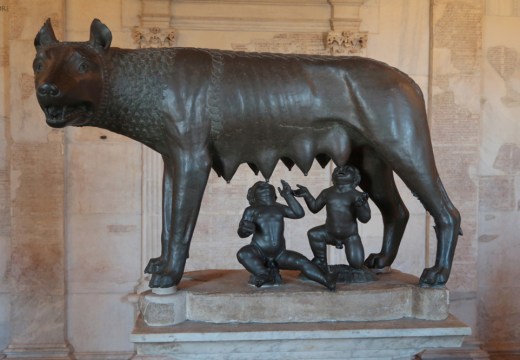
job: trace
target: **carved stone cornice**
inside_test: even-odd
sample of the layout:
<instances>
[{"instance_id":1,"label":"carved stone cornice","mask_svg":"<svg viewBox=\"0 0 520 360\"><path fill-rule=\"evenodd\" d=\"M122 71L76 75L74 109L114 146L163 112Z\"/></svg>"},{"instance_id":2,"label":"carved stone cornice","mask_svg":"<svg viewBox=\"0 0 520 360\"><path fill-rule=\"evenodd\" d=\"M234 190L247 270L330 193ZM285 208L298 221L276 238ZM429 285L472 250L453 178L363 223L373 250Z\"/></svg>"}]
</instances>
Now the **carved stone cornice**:
<instances>
[{"instance_id":1,"label":"carved stone cornice","mask_svg":"<svg viewBox=\"0 0 520 360\"><path fill-rule=\"evenodd\" d=\"M188 3L191 4L232 4L255 5L286 5L307 6L311 6L322 5L327 2L323 0L283 0L283 2L279 0L174 0L176 4Z\"/></svg>"},{"instance_id":2,"label":"carved stone cornice","mask_svg":"<svg viewBox=\"0 0 520 360\"><path fill-rule=\"evenodd\" d=\"M361 23L360 14L360 8L363 4L365 0L327 0L331 7L331 28L333 31L348 30L358 30Z\"/></svg>"},{"instance_id":3,"label":"carved stone cornice","mask_svg":"<svg viewBox=\"0 0 520 360\"><path fill-rule=\"evenodd\" d=\"M328 20L324 19L312 19L310 18L300 19L253 17L249 17L245 18L217 16L210 17L198 16L174 16L175 27L180 30L235 31L240 31L271 32L274 28L278 32L322 32L329 28Z\"/></svg>"}]
</instances>

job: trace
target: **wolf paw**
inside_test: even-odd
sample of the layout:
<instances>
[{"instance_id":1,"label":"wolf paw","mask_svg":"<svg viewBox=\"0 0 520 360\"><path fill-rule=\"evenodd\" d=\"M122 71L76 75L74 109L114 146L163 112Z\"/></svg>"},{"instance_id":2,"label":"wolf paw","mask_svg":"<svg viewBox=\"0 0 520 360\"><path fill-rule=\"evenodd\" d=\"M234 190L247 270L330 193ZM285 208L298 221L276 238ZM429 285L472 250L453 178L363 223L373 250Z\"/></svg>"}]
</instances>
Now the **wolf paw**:
<instances>
[{"instance_id":1,"label":"wolf paw","mask_svg":"<svg viewBox=\"0 0 520 360\"><path fill-rule=\"evenodd\" d=\"M367 267L374 270L380 270L385 273L385 269L389 269L389 268L392 263L392 262L389 256L387 256L382 253L376 253L378 254L371 253L365 261L364 264Z\"/></svg>"},{"instance_id":2,"label":"wolf paw","mask_svg":"<svg viewBox=\"0 0 520 360\"><path fill-rule=\"evenodd\" d=\"M420 280L420 286L425 287L431 287L444 286L448 280L450 271L448 268L440 266L436 266L429 268L425 269L422 274Z\"/></svg>"},{"instance_id":3,"label":"wolf paw","mask_svg":"<svg viewBox=\"0 0 520 360\"><path fill-rule=\"evenodd\" d=\"M165 261L162 257L159 257L155 258L151 258L144 271L144 273L151 274L158 274L162 272L166 267L167 263L166 259Z\"/></svg>"},{"instance_id":4,"label":"wolf paw","mask_svg":"<svg viewBox=\"0 0 520 360\"><path fill-rule=\"evenodd\" d=\"M149 285L150 288L167 288L175 286L179 283L176 281L175 277L170 274L153 274L150 280Z\"/></svg>"}]
</instances>

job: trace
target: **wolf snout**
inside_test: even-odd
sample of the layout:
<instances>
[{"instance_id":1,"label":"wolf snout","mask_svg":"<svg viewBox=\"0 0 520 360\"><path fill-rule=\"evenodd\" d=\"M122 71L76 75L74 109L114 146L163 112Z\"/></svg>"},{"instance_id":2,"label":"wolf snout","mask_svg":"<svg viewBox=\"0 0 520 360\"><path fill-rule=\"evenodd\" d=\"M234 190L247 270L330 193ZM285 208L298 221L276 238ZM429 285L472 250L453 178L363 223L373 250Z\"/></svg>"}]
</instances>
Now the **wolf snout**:
<instances>
[{"instance_id":1,"label":"wolf snout","mask_svg":"<svg viewBox=\"0 0 520 360\"><path fill-rule=\"evenodd\" d=\"M45 83L39 86L37 91L39 96L50 96L54 97L59 95L59 91L58 87L54 84L50 83Z\"/></svg>"}]
</instances>

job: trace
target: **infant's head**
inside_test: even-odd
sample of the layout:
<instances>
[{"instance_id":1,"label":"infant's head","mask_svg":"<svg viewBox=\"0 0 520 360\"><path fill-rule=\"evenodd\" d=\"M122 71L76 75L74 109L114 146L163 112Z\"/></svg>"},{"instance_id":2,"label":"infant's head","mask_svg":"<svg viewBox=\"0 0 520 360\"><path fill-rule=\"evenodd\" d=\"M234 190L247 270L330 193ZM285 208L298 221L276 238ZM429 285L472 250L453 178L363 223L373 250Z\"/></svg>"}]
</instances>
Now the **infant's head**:
<instances>
[{"instance_id":1,"label":"infant's head","mask_svg":"<svg viewBox=\"0 0 520 360\"><path fill-rule=\"evenodd\" d=\"M332 180L334 185L344 185L351 184L355 187L358 186L361 180L361 177L358 169L352 166L348 165L338 166L334 169L332 176Z\"/></svg>"},{"instance_id":2,"label":"infant's head","mask_svg":"<svg viewBox=\"0 0 520 360\"><path fill-rule=\"evenodd\" d=\"M247 198L250 205L254 205L257 200L262 199L266 200L275 201L277 197L276 196L276 191L274 186L265 181L257 181L248 191Z\"/></svg>"}]
</instances>

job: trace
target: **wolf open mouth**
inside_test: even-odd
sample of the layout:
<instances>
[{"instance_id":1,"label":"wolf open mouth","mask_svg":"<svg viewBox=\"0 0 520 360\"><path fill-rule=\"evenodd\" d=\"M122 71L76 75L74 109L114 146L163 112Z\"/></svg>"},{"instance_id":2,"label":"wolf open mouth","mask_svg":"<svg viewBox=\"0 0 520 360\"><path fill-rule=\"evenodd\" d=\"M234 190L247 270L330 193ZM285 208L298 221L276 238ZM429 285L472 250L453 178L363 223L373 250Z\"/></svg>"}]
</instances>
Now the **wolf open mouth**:
<instances>
[{"instance_id":1,"label":"wolf open mouth","mask_svg":"<svg viewBox=\"0 0 520 360\"><path fill-rule=\"evenodd\" d=\"M52 127L58 128L63 127L68 125L79 126L85 123L91 118L93 114L92 108L89 104L83 103L78 105L72 105L56 106L52 105L43 108L46 118L47 124Z\"/></svg>"}]
</instances>

